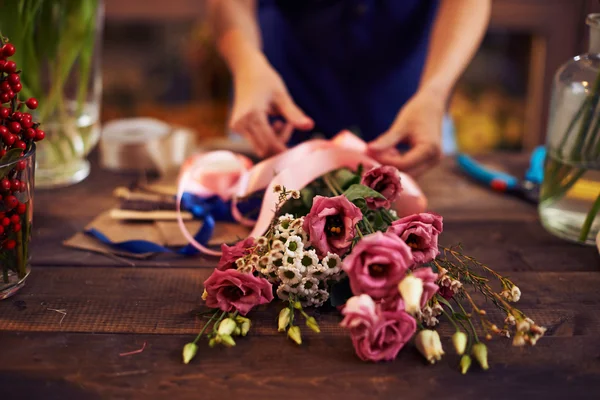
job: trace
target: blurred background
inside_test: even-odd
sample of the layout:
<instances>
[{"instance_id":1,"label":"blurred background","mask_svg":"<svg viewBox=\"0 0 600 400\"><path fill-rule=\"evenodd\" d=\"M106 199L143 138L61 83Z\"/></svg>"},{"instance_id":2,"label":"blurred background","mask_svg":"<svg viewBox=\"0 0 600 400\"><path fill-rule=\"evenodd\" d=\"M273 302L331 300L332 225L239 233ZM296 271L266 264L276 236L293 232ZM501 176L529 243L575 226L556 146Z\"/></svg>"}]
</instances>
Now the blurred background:
<instances>
[{"instance_id":1,"label":"blurred background","mask_svg":"<svg viewBox=\"0 0 600 400\"><path fill-rule=\"evenodd\" d=\"M202 139L226 136L226 123L230 90L228 71L213 48L205 16L204 0L105 0L106 14L102 58L103 80L102 121L144 115L194 129ZM494 0L491 23L482 46L455 90L449 109L454 121L459 150L473 154L499 149L519 151L528 150L544 141L552 77L558 67L571 57L587 51L586 14L599 11L598 2L590 0Z\"/></svg>"}]
</instances>

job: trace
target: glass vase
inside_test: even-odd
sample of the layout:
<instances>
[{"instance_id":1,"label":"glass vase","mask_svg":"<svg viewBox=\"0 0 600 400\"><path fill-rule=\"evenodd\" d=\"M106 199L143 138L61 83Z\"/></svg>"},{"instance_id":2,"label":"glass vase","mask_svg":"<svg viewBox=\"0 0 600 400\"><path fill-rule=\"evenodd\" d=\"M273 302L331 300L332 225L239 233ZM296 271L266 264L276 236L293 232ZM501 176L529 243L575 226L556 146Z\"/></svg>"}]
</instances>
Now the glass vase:
<instances>
[{"instance_id":1,"label":"glass vase","mask_svg":"<svg viewBox=\"0 0 600 400\"><path fill-rule=\"evenodd\" d=\"M595 239L600 229L600 220L597 216L600 210L600 110L599 106L600 94L600 14L590 14L587 19L590 35L590 52L575 57L560 67L555 76L553 83L547 138L547 156L539 206L539 212L543 226L550 232L565 239L586 244L595 244Z\"/></svg>"},{"instance_id":2,"label":"glass vase","mask_svg":"<svg viewBox=\"0 0 600 400\"><path fill-rule=\"evenodd\" d=\"M64 186L81 181L89 175L90 165L86 157L98 142L100 134L99 118L100 112L101 90L100 52L104 17L104 4L102 0L73 1L69 0L23 0L3 2L0 18L0 30L19 50L12 58L24 72L21 76L22 89L21 94L24 98L36 97L41 105L33 113L34 119L40 121L46 133L46 139L38 145L37 158L36 186L40 188Z\"/></svg>"},{"instance_id":3,"label":"glass vase","mask_svg":"<svg viewBox=\"0 0 600 400\"><path fill-rule=\"evenodd\" d=\"M11 162L0 164L0 191L2 198L0 202L0 300L4 299L13 295L23 286L30 273L30 263L29 248L32 224L35 162L36 148L35 143L30 150L22 157ZM6 180L10 185L5 186Z\"/></svg>"}]
</instances>

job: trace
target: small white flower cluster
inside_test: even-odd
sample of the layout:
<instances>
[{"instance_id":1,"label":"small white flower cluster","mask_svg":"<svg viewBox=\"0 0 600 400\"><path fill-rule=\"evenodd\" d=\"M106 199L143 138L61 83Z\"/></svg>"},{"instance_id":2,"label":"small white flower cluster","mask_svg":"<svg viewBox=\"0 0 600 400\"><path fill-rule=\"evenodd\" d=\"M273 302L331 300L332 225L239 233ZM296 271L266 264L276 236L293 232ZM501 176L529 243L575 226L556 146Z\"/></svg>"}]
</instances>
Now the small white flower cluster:
<instances>
[{"instance_id":1,"label":"small white flower cluster","mask_svg":"<svg viewBox=\"0 0 600 400\"><path fill-rule=\"evenodd\" d=\"M528 317L518 321L514 321L514 317L512 315L507 317L507 321L512 316L512 321L509 321L516 325L516 332L515 336L513 340L513 346L517 346L519 347L528 344L533 346L546 332L546 328L538 325L532 320Z\"/></svg>"},{"instance_id":2,"label":"small white flower cluster","mask_svg":"<svg viewBox=\"0 0 600 400\"><path fill-rule=\"evenodd\" d=\"M340 280L342 273L341 267L342 263L341 258L335 254L329 254L320 261L315 250L310 248L309 238L302 228L303 218L294 219L291 215L287 214L280 217L274 231L274 240L271 245L271 249L269 253L258 260L257 270L273 283L279 283L277 294L281 300L287 300L291 295L301 302L302 306L320 306L328 299L329 295L327 288L329 282ZM264 238L259 238L260 242Z\"/></svg>"},{"instance_id":3,"label":"small white flower cluster","mask_svg":"<svg viewBox=\"0 0 600 400\"><path fill-rule=\"evenodd\" d=\"M521 292L519 288L515 285L513 285L512 288L508 289L508 288L503 290L500 294L505 299L510 302L517 302L519 301L521 296Z\"/></svg>"},{"instance_id":4,"label":"small white flower cluster","mask_svg":"<svg viewBox=\"0 0 600 400\"><path fill-rule=\"evenodd\" d=\"M419 316L422 323L429 327L435 327L439 322L438 316L442 314L444 308L437 302L431 306L428 305L423 308Z\"/></svg>"},{"instance_id":5,"label":"small white flower cluster","mask_svg":"<svg viewBox=\"0 0 600 400\"><path fill-rule=\"evenodd\" d=\"M441 267L438 272L439 278L437 282L439 286L448 288L455 294L461 289L463 285L459 280L453 279L447 275L447 270Z\"/></svg>"}]
</instances>

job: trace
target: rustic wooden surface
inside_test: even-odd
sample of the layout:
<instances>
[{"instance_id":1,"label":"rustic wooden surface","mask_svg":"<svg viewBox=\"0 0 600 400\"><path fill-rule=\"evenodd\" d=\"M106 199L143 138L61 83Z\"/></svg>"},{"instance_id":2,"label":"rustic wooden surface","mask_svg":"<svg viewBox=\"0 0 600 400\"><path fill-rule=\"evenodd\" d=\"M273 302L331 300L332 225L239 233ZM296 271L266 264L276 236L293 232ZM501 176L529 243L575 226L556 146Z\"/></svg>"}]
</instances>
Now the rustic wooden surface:
<instances>
[{"instance_id":1,"label":"rustic wooden surface","mask_svg":"<svg viewBox=\"0 0 600 400\"><path fill-rule=\"evenodd\" d=\"M515 349L506 341L496 339L490 343L491 370L484 373L476 367L466 376L459 375L449 341L451 330L442 329L447 355L439 365L427 366L412 345L408 345L395 362L372 365L356 359L349 339L338 326L340 315L329 309L315 313L323 331L320 335L305 332L305 344L299 348L276 332L274 325L278 308L274 305L261 308L252 313L254 324L250 336L239 340L235 349L209 348L203 342L197 358L187 367L180 362L180 348L193 337L200 325L201 285L216 261L209 259L164 259L130 265L103 256L61 247L61 242L82 228L97 214L113 205L110 194L114 185L130 183L135 177L108 173L96 168L89 180L68 189L36 192L36 212L34 218L33 271L24 289L13 298L0 302L0 396L7 399L27 398L62 399L172 398L277 398L418 399L441 398L529 399L600 398L600 259L595 249L565 242L551 236L540 227L535 206L491 192L472 183L455 171L450 160L421 181L430 199L430 208L446 217L442 244L462 243L465 251L513 278L523 290L521 308L549 330L535 348ZM524 165L522 157L496 156L485 160L522 174ZM118 354L138 349L146 342L143 353L122 357Z\"/></svg>"}]
</instances>

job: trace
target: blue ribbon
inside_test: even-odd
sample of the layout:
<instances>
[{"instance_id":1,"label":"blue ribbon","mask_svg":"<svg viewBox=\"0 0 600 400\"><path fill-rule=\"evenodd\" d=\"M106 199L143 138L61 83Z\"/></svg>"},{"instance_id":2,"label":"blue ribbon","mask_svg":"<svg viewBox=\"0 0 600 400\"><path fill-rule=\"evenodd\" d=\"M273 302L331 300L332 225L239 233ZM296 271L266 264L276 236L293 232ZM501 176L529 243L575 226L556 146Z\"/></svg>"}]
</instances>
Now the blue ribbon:
<instances>
[{"instance_id":1,"label":"blue ribbon","mask_svg":"<svg viewBox=\"0 0 600 400\"><path fill-rule=\"evenodd\" d=\"M209 198L202 198L189 193L184 193L181 202L181 209L190 212L195 219L203 221L201 229L194 235L194 239L204 246L207 246L209 241L213 234L216 221L225 221L229 222L234 221L231 211L231 202L221 200L217 195ZM120 242L114 242L101 232L94 228L85 231L85 233L95 238L101 242L114 248L123 251L136 254L151 253L170 253L188 256L197 254L200 251L190 244L176 251L150 241L140 240L132 240ZM248 202L241 205L240 211L249 210L253 207L255 202Z\"/></svg>"}]
</instances>

